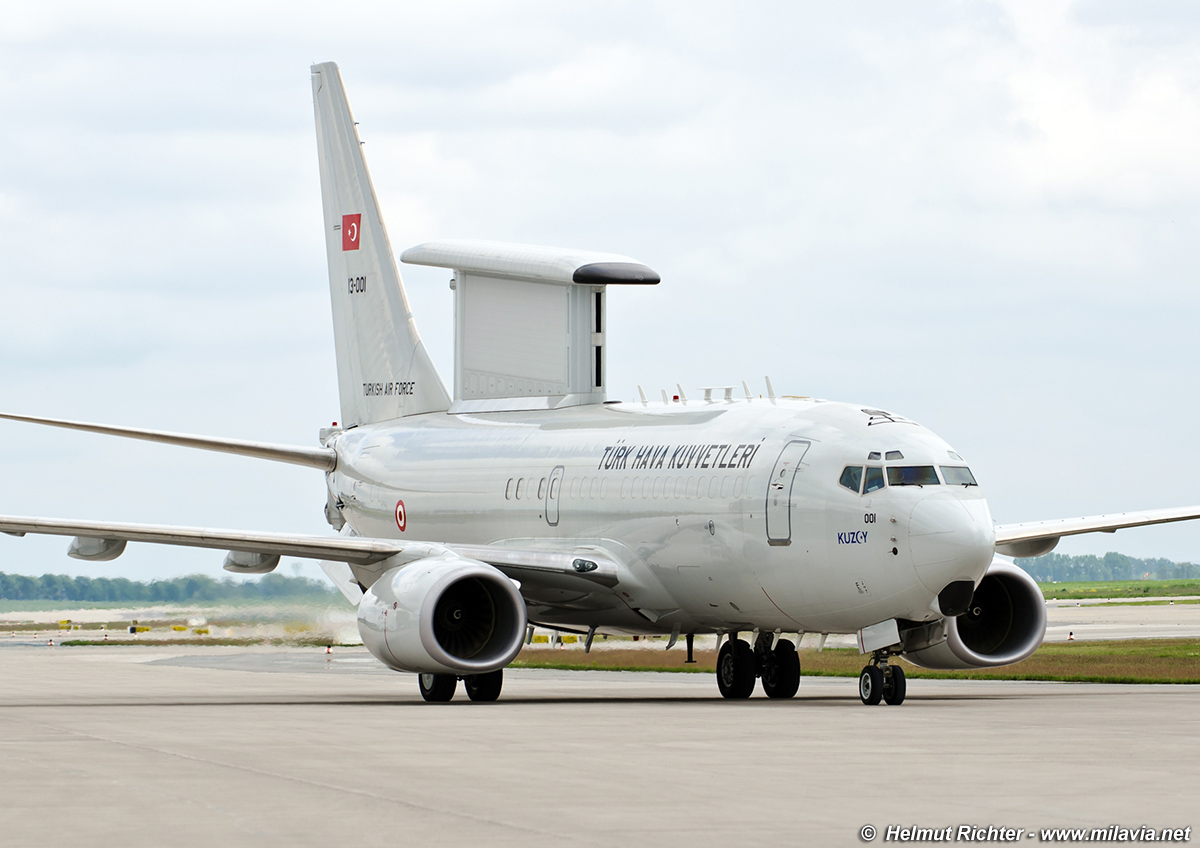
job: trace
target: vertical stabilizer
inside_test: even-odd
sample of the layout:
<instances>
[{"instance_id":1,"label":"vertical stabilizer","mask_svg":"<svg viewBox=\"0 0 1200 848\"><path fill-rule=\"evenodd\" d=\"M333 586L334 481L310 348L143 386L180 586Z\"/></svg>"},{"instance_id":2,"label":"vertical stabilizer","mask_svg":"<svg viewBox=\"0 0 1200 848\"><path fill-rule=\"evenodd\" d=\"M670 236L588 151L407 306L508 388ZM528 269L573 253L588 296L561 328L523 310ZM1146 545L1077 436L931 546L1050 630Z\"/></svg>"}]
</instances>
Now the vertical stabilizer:
<instances>
[{"instance_id":1,"label":"vertical stabilizer","mask_svg":"<svg viewBox=\"0 0 1200 848\"><path fill-rule=\"evenodd\" d=\"M398 271L336 63L322 63L311 68L342 421L343 426L350 427L450 408L450 398L420 339Z\"/></svg>"}]
</instances>

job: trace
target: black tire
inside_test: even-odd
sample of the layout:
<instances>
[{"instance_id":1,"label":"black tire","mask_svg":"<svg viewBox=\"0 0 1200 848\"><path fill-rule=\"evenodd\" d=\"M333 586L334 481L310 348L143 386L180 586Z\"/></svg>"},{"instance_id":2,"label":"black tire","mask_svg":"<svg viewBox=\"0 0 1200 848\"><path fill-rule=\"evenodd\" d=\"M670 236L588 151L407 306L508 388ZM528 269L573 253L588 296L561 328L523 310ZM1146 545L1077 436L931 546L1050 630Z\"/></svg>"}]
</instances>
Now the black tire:
<instances>
[{"instance_id":1,"label":"black tire","mask_svg":"<svg viewBox=\"0 0 1200 848\"><path fill-rule=\"evenodd\" d=\"M424 700L428 702L449 702L454 696L457 686L457 676L447 674L419 674L418 679L420 691Z\"/></svg>"},{"instance_id":2,"label":"black tire","mask_svg":"<svg viewBox=\"0 0 1200 848\"><path fill-rule=\"evenodd\" d=\"M861 671L859 683L859 694L863 704L870 706L880 704L884 693L884 674L877 666L868 665Z\"/></svg>"},{"instance_id":3,"label":"black tire","mask_svg":"<svg viewBox=\"0 0 1200 848\"><path fill-rule=\"evenodd\" d=\"M742 699L749 698L753 691L756 679L754 654L748 643L743 640L726 641L722 647L718 657L717 668L717 683L722 696L728 699Z\"/></svg>"},{"instance_id":4,"label":"black tire","mask_svg":"<svg viewBox=\"0 0 1200 848\"><path fill-rule=\"evenodd\" d=\"M503 669L488 673L463 677L465 690L470 700L477 702L492 702L497 700L501 692L503 681Z\"/></svg>"},{"instance_id":5,"label":"black tire","mask_svg":"<svg viewBox=\"0 0 1200 848\"><path fill-rule=\"evenodd\" d=\"M904 671L900 666L889 665L888 672L885 676L883 691L883 700L890 705L901 705L906 697L906 676Z\"/></svg>"},{"instance_id":6,"label":"black tire","mask_svg":"<svg viewBox=\"0 0 1200 848\"><path fill-rule=\"evenodd\" d=\"M772 653L771 661L764 667L762 675L762 684L765 694L770 698L785 699L794 697L800 684L801 671L799 658L793 643L786 640L780 640Z\"/></svg>"}]
</instances>

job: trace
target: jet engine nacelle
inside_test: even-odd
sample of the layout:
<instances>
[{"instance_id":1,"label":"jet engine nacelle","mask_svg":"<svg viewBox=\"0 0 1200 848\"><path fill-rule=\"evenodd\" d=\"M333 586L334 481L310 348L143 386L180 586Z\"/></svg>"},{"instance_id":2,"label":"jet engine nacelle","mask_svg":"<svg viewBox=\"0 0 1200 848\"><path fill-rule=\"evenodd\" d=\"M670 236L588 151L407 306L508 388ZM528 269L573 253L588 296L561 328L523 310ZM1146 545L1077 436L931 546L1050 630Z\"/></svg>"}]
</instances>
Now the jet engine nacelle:
<instances>
[{"instance_id":1,"label":"jet engine nacelle","mask_svg":"<svg viewBox=\"0 0 1200 848\"><path fill-rule=\"evenodd\" d=\"M481 674L502 668L512 661L521 649L527 624L526 604L512 581L495 567L448 553L419 560L385 572L365 593L359 605L358 629L366 647L375 657L394 670L421 673Z\"/></svg>"},{"instance_id":2,"label":"jet engine nacelle","mask_svg":"<svg viewBox=\"0 0 1200 848\"><path fill-rule=\"evenodd\" d=\"M1046 626L1045 600L1036 582L1024 571L1010 562L995 558L977 587L966 612L956 617L945 619L946 640L902 655L918 666L932 669L967 669L1008 665L1028 658L1042 644Z\"/></svg>"}]
</instances>

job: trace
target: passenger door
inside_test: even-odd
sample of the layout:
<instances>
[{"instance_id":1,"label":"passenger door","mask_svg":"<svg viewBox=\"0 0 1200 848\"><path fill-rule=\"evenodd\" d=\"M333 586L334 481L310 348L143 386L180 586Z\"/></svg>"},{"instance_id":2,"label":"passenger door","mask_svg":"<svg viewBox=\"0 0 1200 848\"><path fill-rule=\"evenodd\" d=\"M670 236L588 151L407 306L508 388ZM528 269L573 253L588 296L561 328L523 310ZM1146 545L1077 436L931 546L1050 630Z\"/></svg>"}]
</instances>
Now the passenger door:
<instances>
[{"instance_id":1,"label":"passenger door","mask_svg":"<svg viewBox=\"0 0 1200 848\"><path fill-rule=\"evenodd\" d=\"M775 464L768 482L766 505L766 531L769 544L775 546L785 546L791 544L791 518L792 490L796 473L802 460L810 446L811 442L795 440L784 446Z\"/></svg>"}]
</instances>

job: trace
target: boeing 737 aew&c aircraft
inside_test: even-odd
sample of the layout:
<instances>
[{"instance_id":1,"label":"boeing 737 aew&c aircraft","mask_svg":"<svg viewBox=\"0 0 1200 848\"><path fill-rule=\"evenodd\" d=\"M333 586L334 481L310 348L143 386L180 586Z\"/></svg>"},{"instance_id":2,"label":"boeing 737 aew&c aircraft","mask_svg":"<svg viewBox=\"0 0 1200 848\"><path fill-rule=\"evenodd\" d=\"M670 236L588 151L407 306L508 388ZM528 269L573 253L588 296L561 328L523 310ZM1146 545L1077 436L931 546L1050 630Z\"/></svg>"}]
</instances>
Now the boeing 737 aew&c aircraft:
<instances>
[{"instance_id":1,"label":"boeing 737 aew&c aircraft","mask_svg":"<svg viewBox=\"0 0 1200 848\"><path fill-rule=\"evenodd\" d=\"M926 668L964 669L1012 664L1032 655L1046 632L1044 600L1034 580L1004 556L1034 556L1052 550L1061 536L1199 518L1200 506L996 527L967 461L937 435L903 416L861 405L782 397L753 398L748 387L704 389L702 397L619 403L605 397L607 288L658 284L659 275L634 259L614 254L479 241L436 241L405 250L401 261L450 269L455 296L455 361L452 398L420 341L386 232L337 66L327 62L311 68L342 424L320 431L321 447L296 447L15 415L9 419L225 452L311 467L326 474L326 518L339 535L313 536L22 517L0 517L2 532L72 535L68 555L85 560L114 560L130 541L224 549L229 572L258 574L273 571L282 556L313 557L358 609L358 628L369 651L391 669L416 673L425 700L450 701L461 678L471 700L493 701L532 624L586 635L586 650L597 633L685 636L690 654L695 633L718 635L717 685L725 698L749 698L759 678L768 697L792 698L802 674L793 635L854 633L869 661L859 677L862 703L902 703L907 685L897 655Z\"/></svg>"}]
</instances>

